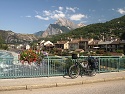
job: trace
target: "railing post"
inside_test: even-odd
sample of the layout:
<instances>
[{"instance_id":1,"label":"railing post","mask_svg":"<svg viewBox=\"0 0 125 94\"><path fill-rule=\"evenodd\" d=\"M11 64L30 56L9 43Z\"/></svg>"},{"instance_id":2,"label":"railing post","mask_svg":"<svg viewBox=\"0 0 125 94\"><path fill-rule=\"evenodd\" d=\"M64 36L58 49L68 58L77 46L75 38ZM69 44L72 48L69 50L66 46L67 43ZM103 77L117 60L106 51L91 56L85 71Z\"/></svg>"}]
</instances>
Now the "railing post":
<instances>
[{"instance_id":1,"label":"railing post","mask_svg":"<svg viewBox=\"0 0 125 94\"><path fill-rule=\"evenodd\" d=\"M100 72L100 56L99 59L99 63L98 61L99 65L98 63L99 70L99 74Z\"/></svg>"},{"instance_id":2,"label":"railing post","mask_svg":"<svg viewBox=\"0 0 125 94\"><path fill-rule=\"evenodd\" d=\"M49 58L47 54L47 58L48 66L48 78L49 76Z\"/></svg>"},{"instance_id":3,"label":"railing post","mask_svg":"<svg viewBox=\"0 0 125 94\"><path fill-rule=\"evenodd\" d=\"M119 57L118 60L118 73L120 69L119 70L120 66L120 61L121 57Z\"/></svg>"}]
</instances>

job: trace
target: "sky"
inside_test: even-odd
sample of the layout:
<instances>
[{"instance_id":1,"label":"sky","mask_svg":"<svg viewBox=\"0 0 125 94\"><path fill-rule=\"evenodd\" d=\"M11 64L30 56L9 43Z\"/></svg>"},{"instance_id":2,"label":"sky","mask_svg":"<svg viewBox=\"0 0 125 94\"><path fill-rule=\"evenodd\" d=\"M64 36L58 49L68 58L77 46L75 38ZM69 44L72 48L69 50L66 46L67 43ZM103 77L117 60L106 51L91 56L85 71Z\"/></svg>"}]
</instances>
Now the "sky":
<instances>
[{"instance_id":1,"label":"sky","mask_svg":"<svg viewBox=\"0 0 125 94\"><path fill-rule=\"evenodd\" d=\"M82 23L86 25L97 23L103 23L105 22L122 16L125 15L125 0L0 0L0 30L10 30L16 33L32 34L39 31L45 31L49 25L49 24L53 24L58 18L63 17L77 24L80 23Z\"/></svg>"}]
</instances>

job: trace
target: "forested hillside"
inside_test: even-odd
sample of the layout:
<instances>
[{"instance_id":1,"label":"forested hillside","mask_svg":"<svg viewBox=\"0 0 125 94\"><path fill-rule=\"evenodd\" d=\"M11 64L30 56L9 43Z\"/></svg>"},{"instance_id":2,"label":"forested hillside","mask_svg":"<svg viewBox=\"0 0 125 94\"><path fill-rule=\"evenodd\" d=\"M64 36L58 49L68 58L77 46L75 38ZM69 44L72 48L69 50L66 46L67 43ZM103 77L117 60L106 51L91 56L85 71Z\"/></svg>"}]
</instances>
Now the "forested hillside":
<instances>
[{"instance_id":1,"label":"forested hillside","mask_svg":"<svg viewBox=\"0 0 125 94\"><path fill-rule=\"evenodd\" d=\"M5 40L8 35L8 33L11 33L11 31L8 31L0 30L0 43L5 43Z\"/></svg>"},{"instance_id":2,"label":"forested hillside","mask_svg":"<svg viewBox=\"0 0 125 94\"><path fill-rule=\"evenodd\" d=\"M81 28L78 28L74 30L67 33L59 34L60 35L51 36L51 41L56 42L58 40L62 40L60 39L65 40L66 40L72 37L73 38L81 38L79 37L88 38L100 39L104 38L101 36L105 36L105 38L113 37L117 38L121 38L120 37L123 33L124 31L125 33L125 15L123 16L122 17L111 20L104 23L101 23L91 24Z\"/></svg>"}]
</instances>

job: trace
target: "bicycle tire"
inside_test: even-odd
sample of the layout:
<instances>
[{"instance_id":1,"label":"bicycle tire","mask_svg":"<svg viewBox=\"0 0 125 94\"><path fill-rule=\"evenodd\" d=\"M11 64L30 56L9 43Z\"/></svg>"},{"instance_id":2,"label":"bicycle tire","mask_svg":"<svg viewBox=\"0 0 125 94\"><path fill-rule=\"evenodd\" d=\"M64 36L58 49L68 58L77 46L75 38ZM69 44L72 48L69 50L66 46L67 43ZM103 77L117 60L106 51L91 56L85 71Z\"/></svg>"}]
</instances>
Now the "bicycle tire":
<instances>
[{"instance_id":1,"label":"bicycle tire","mask_svg":"<svg viewBox=\"0 0 125 94\"><path fill-rule=\"evenodd\" d=\"M95 69L89 72L89 76L95 76L96 74L96 70Z\"/></svg>"},{"instance_id":2,"label":"bicycle tire","mask_svg":"<svg viewBox=\"0 0 125 94\"><path fill-rule=\"evenodd\" d=\"M78 77L79 76L80 68L76 65L75 64L73 65L69 68L69 77L71 77L73 79Z\"/></svg>"}]
</instances>

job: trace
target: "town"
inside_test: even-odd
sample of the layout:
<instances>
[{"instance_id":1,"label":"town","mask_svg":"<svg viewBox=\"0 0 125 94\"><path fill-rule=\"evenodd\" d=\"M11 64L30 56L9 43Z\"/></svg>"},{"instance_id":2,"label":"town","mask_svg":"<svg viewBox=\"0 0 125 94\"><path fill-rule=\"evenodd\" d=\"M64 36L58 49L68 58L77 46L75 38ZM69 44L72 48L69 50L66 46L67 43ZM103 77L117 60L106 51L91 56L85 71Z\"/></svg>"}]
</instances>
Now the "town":
<instances>
[{"instance_id":1,"label":"town","mask_svg":"<svg viewBox=\"0 0 125 94\"><path fill-rule=\"evenodd\" d=\"M123 40L118 39L108 40L99 40L89 39L85 39L81 37L82 38L76 39L72 39L72 38L69 40L65 41L61 40L62 41L58 41L55 43L50 42L52 41L48 41L42 40L37 43L35 44L37 45L28 45L30 44L24 45L20 45L22 44L18 45L14 46L15 45L9 45L9 49L11 49L12 51L12 49L20 51L23 50L31 49L36 50L41 50L46 51L50 54L48 55L56 55L63 56L70 55L72 53L79 53L81 55L87 55L87 53L91 53L93 55L106 55L104 56L109 55L109 56L112 55L123 56L124 54L124 49L125 41Z\"/></svg>"}]
</instances>

